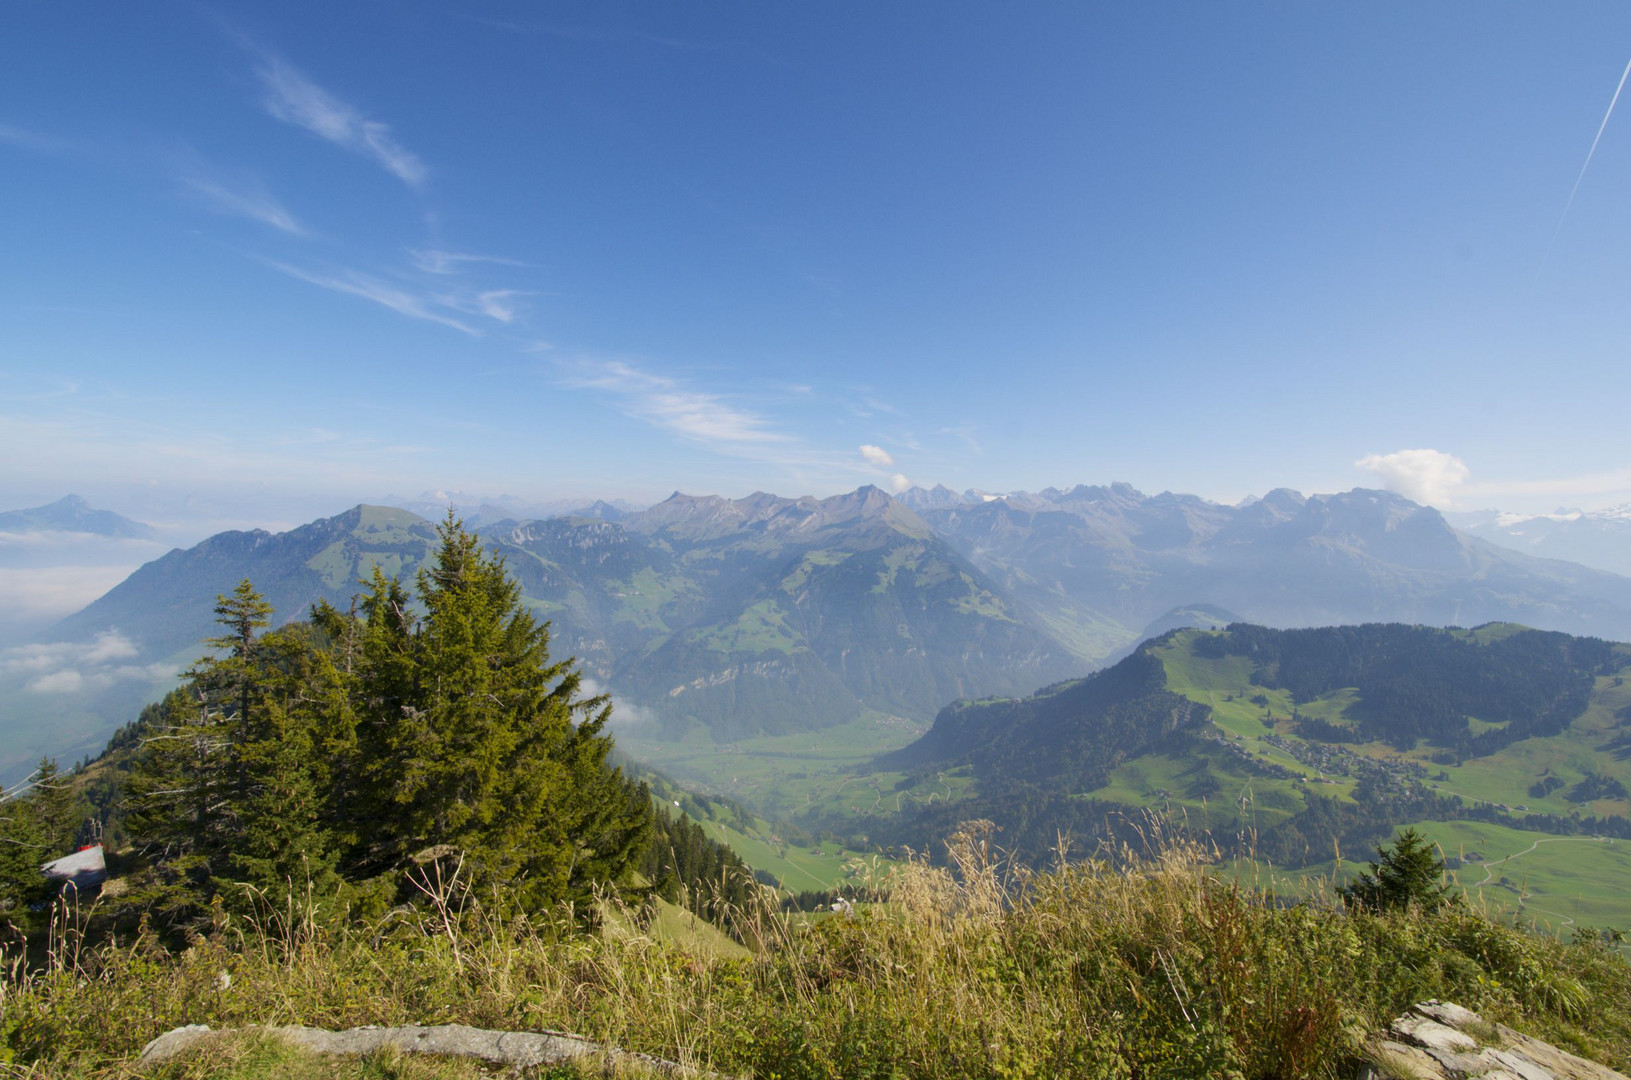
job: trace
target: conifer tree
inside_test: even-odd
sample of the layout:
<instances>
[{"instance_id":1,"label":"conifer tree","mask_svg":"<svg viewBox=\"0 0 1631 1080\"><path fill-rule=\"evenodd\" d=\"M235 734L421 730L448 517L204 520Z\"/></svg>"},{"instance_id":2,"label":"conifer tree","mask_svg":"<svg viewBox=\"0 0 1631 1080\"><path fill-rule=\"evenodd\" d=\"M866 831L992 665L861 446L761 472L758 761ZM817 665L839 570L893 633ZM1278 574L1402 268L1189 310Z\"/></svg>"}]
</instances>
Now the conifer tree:
<instances>
[{"instance_id":1,"label":"conifer tree","mask_svg":"<svg viewBox=\"0 0 1631 1080\"><path fill-rule=\"evenodd\" d=\"M166 925L183 924L200 916L213 892L211 855L218 855L229 791L228 736L220 714L204 708L191 687L185 685L169 693L141 735L124 788L125 827L134 848L151 862L152 879L131 898L131 905L152 909Z\"/></svg>"},{"instance_id":2,"label":"conifer tree","mask_svg":"<svg viewBox=\"0 0 1631 1080\"><path fill-rule=\"evenodd\" d=\"M21 796L14 796L0 803L0 932L9 927L20 928L28 922L29 908L46 896L45 881L38 868L53 856L53 850L46 840L46 832L40 821L32 800Z\"/></svg>"},{"instance_id":3,"label":"conifer tree","mask_svg":"<svg viewBox=\"0 0 1631 1080\"><path fill-rule=\"evenodd\" d=\"M281 909L291 894L325 896L334 891L336 854L327 823L324 789L332 774L326 758L318 752L319 709L334 696L323 694L330 668L325 657L312 646L309 627L296 627L268 633L256 644L258 703L252 712L239 717L233 732L234 765L242 780L236 799L232 845L224 868L238 886L250 886Z\"/></svg>"},{"instance_id":4,"label":"conifer tree","mask_svg":"<svg viewBox=\"0 0 1631 1080\"><path fill-rule=\"evenodd\" d=\"M215 895L235 904L262 895L280 906L291 892L327 894L348 880L371 896L416 899L410 877L432 860L456 859L479 897L525 911L586 899L596 886L626 881L652 827L649 794L608 764L610 699L584 696L574 660L550 661L547 625L536 624L501 562L449 515L434 562L416 578L416 596L376 567L366 596L346 614L319 603L309 622L262 633L272 611L247 580L218 602L216 615L226 630L159 711L144 718L126 791L127 829L155 867L147 902L173 924L197 917Z\"/></svg>"},{"instance_id":5,"label":"conifer tree","mask_svg":"<svg viewBox=\"0 0 1631 1080\"><path fill-rule=\"evenodd\" d=\"M54 758L44 757L37 768L27 794L27 799L41 828L41 837L47 848L46 860L74 851L80 829L87 816L83 801L72 785L69 775L62 772Z\"/></svg>"},{"instance_id":6,"label":"conifer tree","mask_svg":"<svg viewBox=\"0 0 1631 1080\"><path fill-rule=\"evenodd\" d=\"M1450 886L1444 881L1445 863L1435 856L1430 842L1412 826L1398 831L1392 846L1378 845L1378 860L1371 862L1369 872L1363 873L1342 891L1347 899L1371 910L1398 910L1415 905L1427 910L1435 909L1450 901Z\"/></svg>"},{"instance_id":7,"label":"conifer tree","mask_svg":"<svg viewBox=\"0 0 1631 1080\"><path fill-rule=\"evenodd\" d=\"M401 587L376 573L367 601L357 682L358 745L365 758L372 837L360 838L358 868L403 869L437 851L455 851L481 895L497 895L505 905L531 910L586 895L593 882L612 882L623 876L646 840L650 813L647 796L606 764L608 699L581 697L581 676L571 659L550 662L547 626L539 626L521 603L519 587L507 577L502 559L490 554L451 514L440 528L441 542L433 562L416 579L423 620L412 620Z\"/></svg>"},{"instance_id":8,"label":"conifer tree","mask_svg":"<svg viewBox=\"0 0 1631 1080\"><path fill-rule=\"evenodd\" d=\"M155 867L154 895L145 898L174 921L197 915L215 894L235 905L252 904L257 893L281 907L291 891L331 891L335 884L333 846L324 827L323 765L314 745L313 674L325 668L306 627L256 635L268 624L272 609L246 579L228 596L217 597L216 616L227 632L208 641L217 651L196 662L185 685L167 699L160 718L145 732L126 784L127 827L133 840L147 852Z\"/></svg>"}]
</instances>

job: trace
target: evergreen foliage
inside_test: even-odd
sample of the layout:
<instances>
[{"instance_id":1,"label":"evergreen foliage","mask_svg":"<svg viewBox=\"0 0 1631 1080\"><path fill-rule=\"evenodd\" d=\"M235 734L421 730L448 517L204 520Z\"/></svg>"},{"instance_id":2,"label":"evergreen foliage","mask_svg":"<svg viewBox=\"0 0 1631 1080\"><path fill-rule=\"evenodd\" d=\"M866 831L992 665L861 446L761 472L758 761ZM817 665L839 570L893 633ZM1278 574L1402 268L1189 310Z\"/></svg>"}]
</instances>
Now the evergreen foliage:
<instances>
[{"instance_id":1,"label":"evergreen foliage","mask_svg":"<svg viewBox=\"0 0 1631 1080\"><path fill-rule=\"evenodd\" d=\"M698 916L728 926L733 914L749 908L756 890L753 873L730 848L709 838L702 827L685 816L658 809L654 815L654 835L643 857L641 870L659 897L680 904Z\"/></svg>"},{"instance_id":2,"label":"evergreen foliage","mask_svg":"<svg viewBox=\"0 0 1631 1080\"><path fill-rule=\"evenodd\" d=\"M1585 709L1597 674L1611 673L1616 666L1612 645L1604 640L1529 630L1484 643L1464 633L1430 627L1374 624L1283 631L1236 622L1222 635L1197 639L1193 648L1202 656L1241 655L1252 660L1254 684L1288 690L1299 704L1342 688L1357 688L1360 701L1351 714L1360 721L1362 737L1382 739L1407 750L1423 739L1470 756L1488 755L1523 738L1556 734ZM1470 716L1503 726L1474 735L1467 721ZM1318 725L1304 721L1301 731L1314 739L1322 735Z\"/></svg>"},{"instance_id":3,"label":"evergreen foliage","mask_svg":"<svg viewBox=\"0 0 1631 1080\"><path fill-rule=\"evenodd\" d=\"M573 660L550 660L548 628L535 623L503 565L450 515L432 564L419 572L413 593L376 569L361 602L345 613L320 603L311 621L264 632L272 611L247 580L218 601L215 613L224 630L181 687L120 738L134 753L124 788L125 827L151 867L131 899L172 925L198 922L217 896L230 906L269 903L278 911L295 895L338 897L363 905L415 901L424 885L455 867L475 898L501 911L531 911L588 900L599 887L626 884L649 835L652 814L646 789L608 764L610 700L585 696Z\"/></svg>"},{"instance_id":4,"label":"evergreen foliage","mask_svg":"<svg viewBox=\"0 0 1631 1080\"><path fill-rule=\"evenodd\" d=\"M72 785L70 775L61 770L54 758L46 757L40 763L30 784L28 801L39 824L48 859L73 852L78 845L87 815L84 800Z\"/></svg>"},{"instance_id":5,"label":"evergreen foliage","mask_svg":"<svg viewBox=\"0 0 1631 1080\"><path fill-rule=\"evenodd\" d=\"M1342 891L1349 901L1373 911L1400 910L1414 905L1431 911L1450 901L1452 894L1444 879L1445 863L1435 855L1429 841L1413 827L1399 830L1392 845L1378 845L1378 860L1371 862L1369 871L1361 874Z\"/></svg>"},{"instance_id":6,"label":"evergreen foliage","mask_svg":"<svg viewBox=\"0 0 1631 1080\"><path fill-rule=\"evenodd\" d=\"M49 858L51 850L45 839L45 831L31 799L14 797L0 803L0 941L6 932L25 922L28 909L46 896L45 884L38 867Z\"/></svg>"},{"instance_id":7,"label":"evergreen foliage","mask_svg":"<svg viewBox=\"0 0 1631 1080\"><path fill-rule=\"evenodd\" d=\"M29 912L50 897L50 886L40 872L41 865L74 851L83 835L90 807L74 785L72 774L61 771L54 758L45 757L31 775L12 792L0 792L0 931L29 924Z\"/></svg>"}]
</instances>

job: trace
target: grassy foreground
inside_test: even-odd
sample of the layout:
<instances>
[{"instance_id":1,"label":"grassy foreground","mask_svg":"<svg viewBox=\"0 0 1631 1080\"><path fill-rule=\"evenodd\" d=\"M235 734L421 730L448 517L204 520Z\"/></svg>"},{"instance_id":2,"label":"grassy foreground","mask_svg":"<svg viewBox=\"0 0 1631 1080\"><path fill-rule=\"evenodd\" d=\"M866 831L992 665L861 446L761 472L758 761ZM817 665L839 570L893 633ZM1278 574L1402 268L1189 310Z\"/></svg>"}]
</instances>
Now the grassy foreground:
<instances>
[{"instance_id":1,"label":"grassy foreground","mask_svg":"<svg viewBox=\"0 0 1631 1080\"><path fill-rule=\"evenodd\" d=\"M83 1077L321 1075L430 1078L477 1075L466 1065L399 1060L330 1064L293 1058L262 1040L229 1040L160 1071L142 1073L132 1059L147 1040L179 1024L349 1026L456 1022L491 1028L572 1030L616 1045L723 1072L770 1078L971 1077L1284 1077L1353 1075L1367 1035L1416 1000L1444 998L1622 1070L1631 1064L1631 967L1594 939L1567 944L1487 919L1467 905L1384 915L1350 913L1323 899L1283 907L1208 873L1186 849L1117 868L1090 862L1035 876L1007 870L992 857L987 834L976 826L955 839L951 869L914 862L892 871L889 902L812 924L743 912L739 923L752 951L734 955L627 932L590 934L527 922L498 923L451 895L427 912L371 926L325 929L309 919L272 919L257 928L228 921L177 954L146 938L84 950L59 932L47 971L10 970L0 994L0 1074Z\"/></svg>"}]
</instances>

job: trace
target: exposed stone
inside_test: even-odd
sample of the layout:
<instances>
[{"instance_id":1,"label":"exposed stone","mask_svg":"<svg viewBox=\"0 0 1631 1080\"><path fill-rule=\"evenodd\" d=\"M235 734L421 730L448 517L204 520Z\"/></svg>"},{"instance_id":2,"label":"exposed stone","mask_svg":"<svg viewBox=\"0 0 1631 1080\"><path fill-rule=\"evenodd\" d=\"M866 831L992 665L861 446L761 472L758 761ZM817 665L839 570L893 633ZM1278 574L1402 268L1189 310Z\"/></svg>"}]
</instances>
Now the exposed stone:
<instances>
[{"instance_id":1,"label":"exposed stone","mask_svg":"<svg viewBox=\"0 0 1631 1080\"><path fill-rule=\"evenodd\" d=\"M711 1075L648 1055L620 1050L577 1035L561 1032L505 1032L458 1025L363 1027L338 1032L298 1026L269 1026L237 1030L265 1032L310 1052L328 1055L363 1055L390 1047L402 1052L473 1058L494 1064L526 1068L588 1058L638 1066L661 1073L684 1075ZM230 1030L215 1032L205 1025L187 1025L166 1033L151 1041L142 1051L141 1060L152 1064L174 1058L205 1036L233 1034Z\"/></svg>"},{"instance_id":2,"label":"exposed stone","mask_svg":"<svg viewBox=\"0 0 1631 1080\"><path fill-rule=\"evenodd\" d=\"M1475 1051L1479 1048L1477 1040L1457 1029L1423 1016L1408 1014L1395 1020L1391 1026L1391 1031L1412 1043L1431 1051L1435 1050L1456 1053Z\"/></svg>"},{"instance_id":3,"label":"exposed stone","mask_svg":"<svg viewBox=\"0 0 1631 1080\"><path fill-rule=\"evenodd\" d=\"M1464 1029L1470 1025L1482 1024L1481 1018L1475 1013L1454 1003L1432 1000L1413 1006L1412 1012L1453 1028Z\"/></svg>"},{"instance_id":4,"label":"exposed stone","mask_svg":"<svg viewBox=\"0 0 1631 1080\"><path fill-rule=\"evenodd\" d=\"M1362 1074L1370 1080L1631 1080L1620 1073L1503 1026L1487 1024L1479 1015L1453 1003L1431 1001L1413 1006L1409 1013L1395 1019L1370 1049L1371 1061Z\"/></svg>"},{"instance_id":5,"label":"exposed stone","mask_svg":"<svg viewBox=\"0 0 1631 1080\"><path fill-rule=\"evenodd\" d=\"M163 1061L175 1056L202 1037L211 1034L211 1028L207 1025L194 1024L178 1027L162 1034L150 1041L143 1049L141 1055L142 1060Z\"/></svg>"}]
</instances>

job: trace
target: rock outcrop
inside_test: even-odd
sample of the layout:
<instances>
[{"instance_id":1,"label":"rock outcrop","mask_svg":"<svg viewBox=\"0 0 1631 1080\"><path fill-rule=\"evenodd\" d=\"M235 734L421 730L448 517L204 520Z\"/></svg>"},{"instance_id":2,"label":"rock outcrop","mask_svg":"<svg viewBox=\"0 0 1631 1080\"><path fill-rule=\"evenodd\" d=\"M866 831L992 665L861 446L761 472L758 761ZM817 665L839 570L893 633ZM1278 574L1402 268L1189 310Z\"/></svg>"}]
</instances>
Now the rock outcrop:
<instances>
[{"instance_id":1,"label":"rock outcrop","mask_svg":"<svg viewBox=\"0 0 1631 1080\"><path fill-rule=\"evenodd\" d=\"M1435 1000L1413 1006L1409 1012L1393 1021L1386 1033L1371 1045L1371 1062L1360 1074L1361 1080L1583 1080L1630 1080L1625 1075L1498 1024L1491 1024L1470 1010L1454 1004Z\"/></svg>"},{"instance_id":2,"label":"rock outcrop","mask_svg":"<svg viewBox=\"0 0 1631 1080\"><path fill-rule=\"evenodd\" d=\"M648 1055L621 1050L566 1032L513 1032L482 1029L461 1025L415 1026L396 1027L361 1027L338 1032L298 1026L272 1026L244 1029L240 1032L263 1032L312 1053L328 1055L366 1055L389 1048L402 1052L477 1059L488 1063L522 1069L567 1062L598 1059L609 1064L628 1065L666 1075L693 1076L711 1075ZM140 1057L144 1065L165 1062L185 1052L203 1038L239 1034L231 1030L213 1031L206 1025L187 1025L167 1032L148 1043Z\"/></svg>"}]
</instances>

